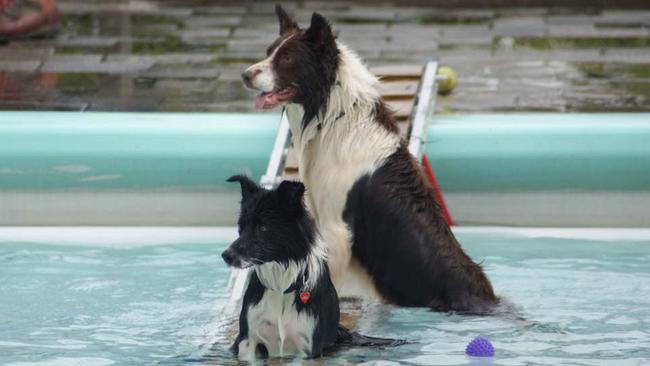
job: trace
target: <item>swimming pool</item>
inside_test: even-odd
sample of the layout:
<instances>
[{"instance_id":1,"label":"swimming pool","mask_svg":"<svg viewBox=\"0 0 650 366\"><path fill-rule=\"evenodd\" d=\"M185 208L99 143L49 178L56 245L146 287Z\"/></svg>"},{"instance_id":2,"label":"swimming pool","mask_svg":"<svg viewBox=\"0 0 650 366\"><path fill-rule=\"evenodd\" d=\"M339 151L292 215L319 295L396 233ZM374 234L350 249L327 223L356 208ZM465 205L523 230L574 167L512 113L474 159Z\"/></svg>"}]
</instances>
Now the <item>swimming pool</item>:
<instances>
[{"instance_id":1,"label":"swimming pool","mask_svg":"<svg viewBox=\"0 0 650 366\"><path fill-rule=\"evenodd\" d=\"M228 270L220 258L221 249L235 236L235 230L165 228L84 229L63 228L59 229L2 229L0 233L0 365L85 365L202 364L219 365L236 364L227 350L234 318L226 311ZM650 361L650 230L583 230L458 228L457 235L472 258L482 263L499 295L512 304L502 314L484 317L434 313L421 309L400 309L378 304L346 305L347 311L358 316L357 329L368 334L408 339L414 343L397 348L382 350L359 349L345 350L322 360L304 362L308 364L347 365L360 363L384 365L456 365L478 363L463 354L466 343L477 334L488 337L495 345L496 357L481 364L510 365L641 365Z\"/></svg>"}]
</instances>

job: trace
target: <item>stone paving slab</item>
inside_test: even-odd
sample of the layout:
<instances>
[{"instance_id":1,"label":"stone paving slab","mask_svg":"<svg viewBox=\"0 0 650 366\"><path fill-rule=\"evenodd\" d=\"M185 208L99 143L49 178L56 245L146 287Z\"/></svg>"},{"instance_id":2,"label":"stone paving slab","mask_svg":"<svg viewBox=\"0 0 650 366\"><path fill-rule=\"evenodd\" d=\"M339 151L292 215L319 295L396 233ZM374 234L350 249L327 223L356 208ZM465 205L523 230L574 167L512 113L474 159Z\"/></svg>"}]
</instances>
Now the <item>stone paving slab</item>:
<instances>
[{"instance_id":1,"label":"stone paving slab","mask_svg":"<svg viewBox=\"0 0 650 366\"><path fill-rule=\"evenodd\" d=\"M149 34L170 35L174 34L179 28L177 24L170 23L166 24L141 24L137 26L137 32L140 33Z\"/></svg>"},{"instance_id":2,"label":"stone paving slab","mask_svg":"<svg viewBox=\"0 0 650 366\"><path fill-rule=\"evenodd\" d=\"M236 26L240 24L242 20L242 16L196 16L187 19L184 24L187 29L202 28L223 27Z\"/></svg>"},{"instance_id":3,"label":"stone paving slab","mask_svg":"<svg viewBox=\"0 0 650 366\"><path fill-rule=\"evenodd\" d=\"M266 54L265 50L261 50L257 50L241 51L228 50L222 51L216 61L222 65L218 67L224 66L228 64L237 62L244 63L251 63L259 61L264 58Z\"/></svg>"},{"instance_id":4,"label":"stone paving slab","mask_svg":"<svg viewBox=\"0 0 650 366\"><path fill-rule=\"evenodd\" d=\"M493 37L488 34L484 35L450 35L444 34L440 39L439 43L443 47L473 46L487 46L492 45L494 41Z\"/></svg>"},{"instance_id":5,"label":"stone paving slab","mask_svg":"<svg viewBox=\"0 0 650 366\"><path fill-rule=\"evenodd\" d=\"M126 1L124 2L107 0L102 2L74 1L61 1L57 3L60 11L65 14L109 13L120 12L135 14L151 14L156 16L181 17L190 17L194 11L190 8L176 8L166 7L154 2L148 1Z\"/></svg>"},{"instance_id":6,"label":"stone paving slab","mask_svg":"<svg viewBox=\"0 0 650 366\"><path fill-rule=\"evenodd\" d=\"M595 21L595 16L588 14L579 14L575 15L558 15L550 16L546 18L546 23L551 26L560 25L581 25L585 24L589 25L593 25Z\"/></svg>"},{"instance_id":7,"label":"stone paving slab","mask_svg":"<svg viewBox=\"0 0 650 366\"><path fill-rule=\"evenodd\" d=\"M152 112L161 110L161 106L164 102L164 98L155 97L151 97L144 95L136 97L131 96L127 97L114 96L110 97L97 98L90 100L87 104L82 107L84 111L103 111L118 110L144 112Z\"/></svg>"},{"instance_id":8,"label":"stone paving slab","mask_svg":"<svg viewBox=\"0 0 650 366\"><path fill-rule=\"evenodd\" d=\"M487 25L481 25L477 26L452 26L442 27L440 33L441 31L440 43L446 45L489 45L493 43L494 39L490 29Z\"/></svg>"},{"instance_id":9,"label":"stone paving slab","mask_svg":"<svg viewBox=\"0 0 650 366\"><path fill-rule=\"evenodd\" d=\"M265 53L266 49L276 36L275 35L271 37L265 37L261 39L231 39L226 42L227 50L235 52L252 52Z\"/></svg>"},{"instance_id":10,"label":"stone paving slab","mask_svg":"<svg viewBox=\"0 0 650 366\"><path fill-rule=\"evenodd\" d=\"M209 112L240 112L244 111L253 112L254 110L250 100L239 100L237 101L230 101L207 103L199 103L195 104L197 109L202 111ZM171 108L171 110L176 110L180 108ZM253 96L249 98L252 100L254 98Z\"/></svg>"},{"instance_id":11,"label":"stone paving slab","mask_svg":"<svg viewBox=\"0 0 650 366\"><path fill-rule=\"evenodd\" d=\"M184 39L187 38L212 37L217 38L224 38L229 36L231 31L226 28L216 28L214 29L190 29L184 30L177 32L177 35Z\"/></svg>"},{"instance_id":12,"label":"stone paving slab","mask_svg":"<svg viewBox=\"0 0 650 366\"><path fill-rule=\"evenodd\" d=\"M193 14L204 15L242 15L247 12L246 7L234 5L200 5L192 8Z\"/></svg>"},{"instance_id":13,"label":"stone paving slab","mask_svg":"<svg viewBox=\"0 0 650 366\"><path fill-rule=\"evenodd\" d=\"M199 67L191 65L178 65L174 67L165 66L164 68L153 69L139 74L140 77L155 79L217 79L220 73L220 72L217 68L207 66Z\"/></svg>"},{"instance_id":14,"label":"stone paving slab","mask_svg":"<svg viewBox=\"0 0 650 366\"><path fill-rule=\"evenodd\" d=\"M33 61L39 61L54 54L55 50L55 46L45 47L26 47L23 41L19 43L13 43L4 46L0 46L0 60L8 61L13 60L18 61L22 60ZM0 69L0 71L7 71L9 70L4 70Z\"/></svg>"},{"instance_id":15,"label":"stone paving slab","mask_svg":"<svg viewBox=\"0 0 650 366\"><path fill-rule=\"evenodd\" d=\"M10 60L0 59L0 70L7 72L34 72L38 70L42 63L38 61Z\"/></svg>"},{"instance_id":16,"label":"stone paving slab","mask_svg":"<svg viewBox=\"0 0 650 366\"><path fill-rule=\"evenodd\" d=\"M169 64L186 64L207 63L216 59L218 56L212 53L200 54L201 53L185 54L181 53L179 54L167 53L163 55L143 55L121 54L112 54L107 56L105 60L109 62L115 62L138 63L138 62L160 64L160 65Z\"/></svg>"},{"instance_id":17,"label":"stone paving slab","mask_svg":"<svg viewBox=\"0 0 650 366\"><path fill-rule=\"evenodd\" d=\"M547 31L547 35L557 37L557 36L570 37L595 37L597 30L592 22L586 23L566 24L557 24L549 26Z\"/></svg>"},{"instance_id":18,"label":"stone paving slab","mask_svg":"<svg viewBox=\"0 0 650 366\"><path fill-rule=\"evenodd\" d=\"M101 55L54 55L48 59L43 66L42 70L45 71L68 72L90 72L97 67L98 64L102 62L103 56Z\"/></svg>"},{"instance_id":19,"label":"stone paving slab","mask_svg":"<svg viewBox=\"0 0 650 366\"><path fill-rule=\"evenodd\" d=\"M351 7L345 10L326 9L319 11L322 15L335 22L337 21L348 22L352 20L356 22L376 22L381 21L388 22L394 20L397 14L395 8L365 7ZM297 18L309 19L313 11L310 9L302 9L295 12Z\"/></svg>"},{"instance_id":20,"label":"stone paving slab","mask_svg":"<svg viewBox=\"0 0 650 366\"><path fill-rule=\"evenodd\" d=\"M496 36L532 37L542 37L545 35L547 27L543 19L535 17L522 17L516 18L497 19L494 23L492 31Z\"/></svg>"},{"instance_id":21,"label":"stone paving slab","mask_svg":"<svg viewBox=\"0 0 650 366\"><path fill-rule=\"evenodd\" d=\"M343 34L352 34L365 33L374 34L389 35L389 24L335 24L333 26L334 31ZM394 25L397 26L403 26L401 25Z\"/></svg>"},{"instance_id":22,"label":"stone paving slab","mask_svg":"<svg viewBox=\"0 0 650 366\"><path fill-rule=\"evenodd\" d=\"M414 51L420 51L426 54L431 55L433 51L438 50L438 42L432 39L404 38L403 39L393 40L382 45L381 48L382 52L391 51L407 52Z\"/></svg>"},{"instance_id":23,"label":"stone paving slab","mask_svg":"<svg viewBox=\"0 0 650 366\"><path fill-rule=\"evenodd\" d=\"M255 14L265 14L274 15L276 2L270 1L248 1L247 11L250 13ZM294 14L301 8L298 3L294 2L281 2L282 6L288 13Z\"/></svg>"},{"instance_id":24,"label":"stone paving slab","mask_svg":"<svg viewBox=\"0 0 650 366\"><path fill-rule=\"evenodd\" d=\"M132 38L128 37L128 39L117 37L112 37L86 36L63 36L56 39L57 46L70 47L88 47L105 48L112 47L116 45L120 42L124 42L126 40L128 42L132 41Z\"/></svg>"},{"instance_id":25,"label":"stone paving slab","mask_svg":"<svg viewBox=\"0 0 650 366\"><path fill-rule=\"evenodd\" d=\"M308 0L304 1L303 8L307 9L311 9L314 11L319 11L331 9L338 10L345 10L349 9L351 5L351 1L339 1L335 0L331 1L323 0L314 0L312 1Z\"/></svg>"},{"instance_id":26,"label":"stone paving slab","mask_svg":"<svg viewBox=\"0 0 650 366\"><path fill-rule=\"evenodd\" d=\"M643 24L647 25L650 20L650 10L604 10L599 16L597 20L599 22L609 23L614 24Z\"/></svg>"},{"instance_id":27,"label":"stone paving slab","mask_svg":"<svg viewBox=\"0 0 650 366\"><path fill-rule=\"evenodd\" d=\"M548 28L548 35L555 37L571 37L594 38L646 38L650 36L649 30L644 28L598 28L592 24L585 24L581 25L567 25L553 26Z\"/></svg>"},{"instance_id":28,"label":"stone paving slab","mask_svg":"<svg viewBox=\"0 0 650 366\"><path fill-rule=\"evenodd\" d=\"M155 87L162 90L190 90L194 93L202 94L205 93L210 93L215 89L215 84L212 80L196 79L163 79L155 82Z\"/></svg>"},{"instance_id":29,"label":"stone paving slab","mask_svg":"<svg viewBox=\"0 0 650 366\"><path fill-rule=\"evenodd\" d=\"M101 61L103 57L96 55L54 55L43 64L41 70L47 72L101 73L110 74L128 74L149 69L154 64L154 60L146 60L134 58L129 60L111 61Z\"/></svg>"},{"instance_id":30,"label":"stone paving slab","mask_svg":"<svg viewBox=\"0 0 650 366\"><path fill-rule=\"evenodd\" d=\"M273 27L259 28L238 28L233 31L231 39L247 39L253 41L269 41L269 45L275 38L277 38L279 30L277 26Z\"/></svg>"},{"instance_id":31,"label":"stone paving slab","mask_svg":"<svg viewBox=\"0 0 650 366\"><path fill-rule=\"evenodd\" d=\"M27 98L19 100L8 99L10 100L0 99L0 110L21 111L83 111L87 110L88 102L79 100L72 100L71 98L67 98L67 100L50 101L46 101L30 98L32 99Z\"/></svg>"},{"instance_id":32,"label":"stone paving slab","mask_svg":"<svg viewBox=\"0 0 650 366\"><path fill-rule=\"evenodd\" d=\"M508 17L529 16L533 16L544 17L550 14L550 8L538 7L513 7L511 8L500 8L496 10L495 16L500 17Z\"/></svg>"},{"instance_id":33,"label":"stone paving slab","mask_svg":"<svg viewBox=\"0 0 650 366\"><path fill-rule=\"evenodd\" d=\"M650 71L650 53L647 49L629 48L609 48L603 50L601 54L600 62L610 62L623 63L640 64L645 65Z\"/></svg>"},{"instance_id":34,"label":"stone paving slab","mask_svg":"<svg viewBox=\"0 0 650 366\"><path fill-rule=\"evenodd\" d=\"M219 69L220 73L219 80L229 82L241 82L241 75L250 64L240 64L232 63L234 64L227 65Z\"/></svg>"}]
</instances>

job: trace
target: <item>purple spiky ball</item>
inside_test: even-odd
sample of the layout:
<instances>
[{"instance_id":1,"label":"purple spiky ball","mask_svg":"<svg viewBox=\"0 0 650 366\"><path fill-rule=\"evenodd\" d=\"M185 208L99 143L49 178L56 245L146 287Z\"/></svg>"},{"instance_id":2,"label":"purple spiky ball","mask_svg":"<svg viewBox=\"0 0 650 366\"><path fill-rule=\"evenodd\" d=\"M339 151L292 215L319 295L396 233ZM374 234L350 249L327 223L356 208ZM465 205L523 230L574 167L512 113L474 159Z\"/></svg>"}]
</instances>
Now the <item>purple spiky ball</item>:
<instances>
[{"instance_id":1,"label":"purple spiky ball","mask_svg":"<svg viewBox=\"0 0 650 366\"><path fill-rule=\"evenodd\" d=\"M491 343L487 338L479 336L475 338L466 346L465 353L470 356L475 357L493 357L495 353L493 345Z\"/></svg>"}]
</instances>

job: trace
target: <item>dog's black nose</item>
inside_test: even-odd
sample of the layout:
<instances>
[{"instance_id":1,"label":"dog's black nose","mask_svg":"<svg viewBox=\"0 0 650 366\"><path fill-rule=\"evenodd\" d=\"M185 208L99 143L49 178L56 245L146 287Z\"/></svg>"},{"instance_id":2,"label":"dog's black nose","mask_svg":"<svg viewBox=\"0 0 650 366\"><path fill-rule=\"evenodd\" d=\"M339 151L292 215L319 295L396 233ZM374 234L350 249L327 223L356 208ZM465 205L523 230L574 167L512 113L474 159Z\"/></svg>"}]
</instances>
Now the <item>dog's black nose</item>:
<instances>
[{"instance_id":1,"label":"dog's black nose","mask_svg":"<svg viewBox=\"0 0 650 366\"><path fill-rule=\"evenodd\" d=\"M248 85L250 83L250 79L251 77L249 72L247 71L246 71L241 74L241 76L243 81Z\"/></svg>"},{"instance_id":2,"label":"dog's black nose","mask_svg":"<svg viewBox=\"0 0 650 366\"><path fill-rule=\"evenodd\" d=\"M242 79L246 86L250 88L253 88L253 79L262 71L258 68L254 68L252 69L248 69L241 74Z\"/></svg>"},{"instance_id":3,"label":"dog's black nose","mask_svg":"<svg viewBox=\"0 0 650 366\"><path fill-rule=\"evenodd\" d=\"M247 87L251 88L252 86L252 82L253 74L249 71L244 71L241 76L244 83Z\"/></svg>"},{"instance_id":4,"label":"dog's black nose","mask_svg":"<svg viewBox=\"0 0 650 366\"><path fill-rule=\"evenodd\" d=\"M229 265L233 265L237 256L236 255L234 251L230 249L228 249L222 253L222 257L226 264Z\"/></svg>"}]
</instances>

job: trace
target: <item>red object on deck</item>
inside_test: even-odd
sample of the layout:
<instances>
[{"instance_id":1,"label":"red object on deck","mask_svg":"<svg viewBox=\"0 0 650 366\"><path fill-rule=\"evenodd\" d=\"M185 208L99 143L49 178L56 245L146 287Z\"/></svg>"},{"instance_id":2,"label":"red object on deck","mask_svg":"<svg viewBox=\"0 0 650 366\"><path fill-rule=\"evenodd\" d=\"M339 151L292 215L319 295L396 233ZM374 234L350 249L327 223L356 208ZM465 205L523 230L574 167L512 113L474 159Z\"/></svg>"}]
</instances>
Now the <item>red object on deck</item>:
<instances>
[{"instance_id":1,"label":"red object on deck","mask_svg":"<svg viewBox=\"0 0 650 366\"><path fill-rule=\"evenodd\" d=\"M446 204L441 190L439 185L436 179L432 168L425 153L422 156L422 165L423 163L425 173L434 190L434 195L437 202L441 209L443 216L445 220L449 226L453 225L453 221Z\"/></svg>"}]
</instances>

